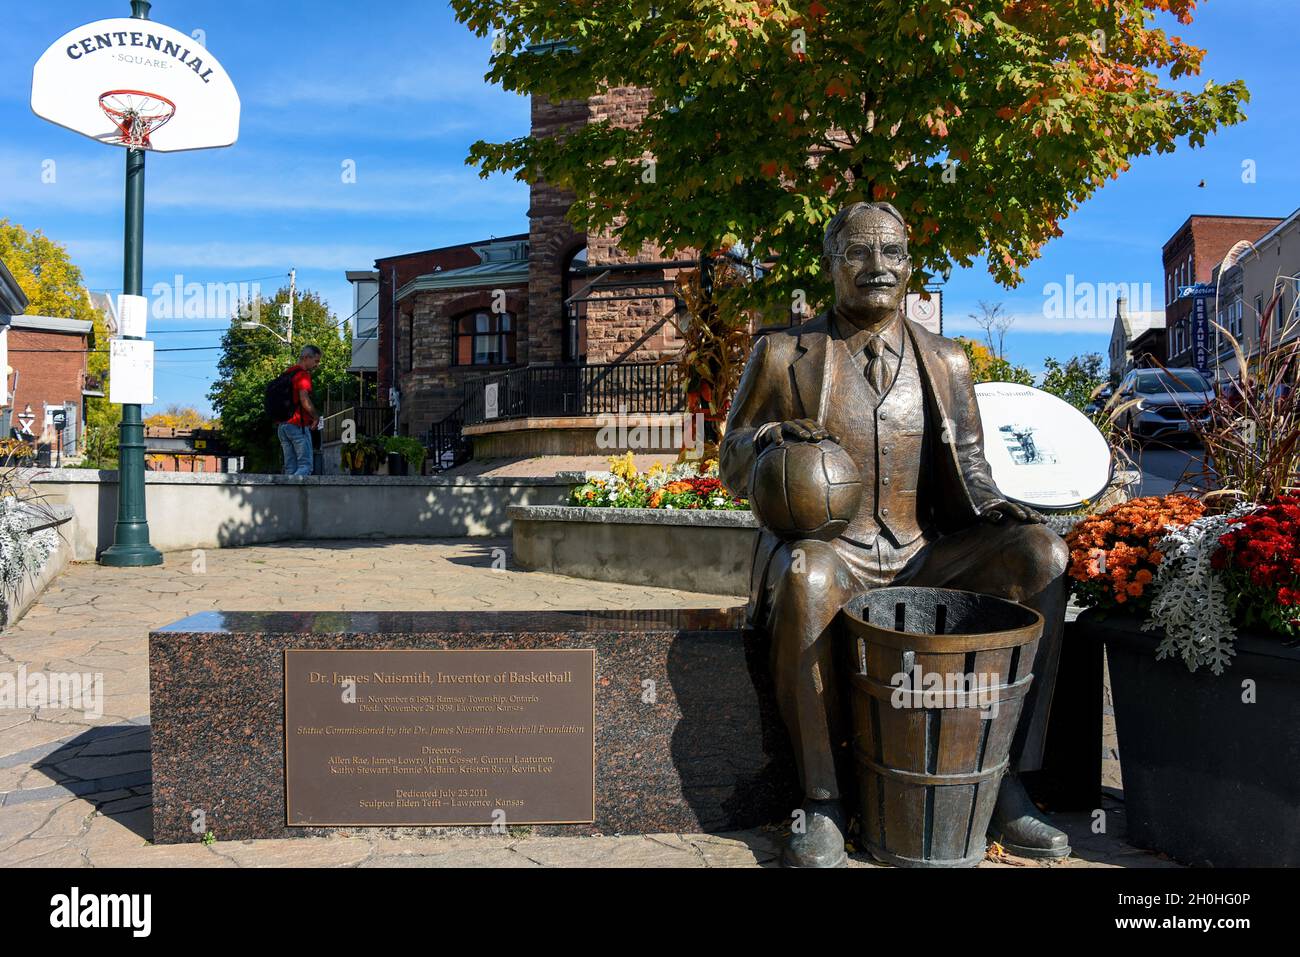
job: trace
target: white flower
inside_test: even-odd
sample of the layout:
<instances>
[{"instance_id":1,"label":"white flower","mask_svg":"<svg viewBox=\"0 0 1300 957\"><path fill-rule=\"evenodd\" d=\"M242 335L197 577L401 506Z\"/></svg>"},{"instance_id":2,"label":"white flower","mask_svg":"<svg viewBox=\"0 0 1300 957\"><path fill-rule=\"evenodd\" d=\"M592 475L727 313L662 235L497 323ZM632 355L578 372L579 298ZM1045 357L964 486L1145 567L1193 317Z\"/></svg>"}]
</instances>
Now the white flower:
<instances>
[{"instance_id":1,"label":"white flower","mask_svg":"<svg viewBox=\"0 0 1300 957\"><path fill-rule=\"evenodd\" d=\"M1172 527L1156 546L1164 557L1151 584L1151 617L1141 626L1145 630L1164 629L1165 636L1157 647L1157 660L1175 656L1182 659L1191 672L1204 664L1216 675L1222 673L1235 653L1233 646L1236 636L1223 579L1211 567L1211 560L1232 520L1254 511L1254 505L1240 505L1228 513L1202 517L1182 527Z\"/></svg>"}]
</instances>

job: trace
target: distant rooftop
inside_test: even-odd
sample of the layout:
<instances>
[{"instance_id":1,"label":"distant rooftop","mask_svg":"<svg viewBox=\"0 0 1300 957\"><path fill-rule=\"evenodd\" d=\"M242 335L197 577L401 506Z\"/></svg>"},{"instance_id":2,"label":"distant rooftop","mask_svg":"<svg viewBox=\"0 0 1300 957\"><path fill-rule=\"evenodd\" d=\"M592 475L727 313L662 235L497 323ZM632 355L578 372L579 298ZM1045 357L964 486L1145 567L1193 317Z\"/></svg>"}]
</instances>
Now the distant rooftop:
<instances>
[{"instance_id":1,"label":"distant rooftop","mask_svg":"<svg viewBox=\"0 0 1300 957\"><path fill-rule=\"evenodd\" d=\"M33 315L17 315L12 317L12 328L86 335L90 335L93 329L92 322L84 320L76 320L59 317L53 317Z\"/></svg>"}]
</instances>

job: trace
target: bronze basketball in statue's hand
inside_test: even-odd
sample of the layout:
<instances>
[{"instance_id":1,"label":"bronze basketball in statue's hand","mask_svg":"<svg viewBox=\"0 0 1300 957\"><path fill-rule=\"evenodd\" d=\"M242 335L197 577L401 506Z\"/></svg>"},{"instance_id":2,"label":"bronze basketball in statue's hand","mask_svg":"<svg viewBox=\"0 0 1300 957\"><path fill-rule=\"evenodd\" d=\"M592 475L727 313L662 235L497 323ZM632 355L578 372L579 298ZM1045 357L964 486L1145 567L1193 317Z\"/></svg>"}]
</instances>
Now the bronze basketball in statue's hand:
<instances>
[{"instance_id":1,"label":"bronze basketball in statue's hand","mask_svg":"<svg viewBox=\"0 0 1300 957\"><path fill-rule=\"evenodd\" d=\"M801 419L770 423L762 428L756 438L756 444L760 451L772 445L779 445L786 441L819 442L826 439L838 443L838 438L833 435L814 419Z\"/></svg>"},{"instance_id":2,"label":"bronze basketball in statue's hand","mask_svg":"<svg viewBox=\"0 0 1300 957\"><path fill-rule=\"evenodd\" d=\"M784 540L815 539L829 541L841 535L858 511L863 493L860 471L848 452L829 438L813 441L785 441L771 445L757 456L749 487L752 512L765 527Z\"/></svg>"}]
</instances>

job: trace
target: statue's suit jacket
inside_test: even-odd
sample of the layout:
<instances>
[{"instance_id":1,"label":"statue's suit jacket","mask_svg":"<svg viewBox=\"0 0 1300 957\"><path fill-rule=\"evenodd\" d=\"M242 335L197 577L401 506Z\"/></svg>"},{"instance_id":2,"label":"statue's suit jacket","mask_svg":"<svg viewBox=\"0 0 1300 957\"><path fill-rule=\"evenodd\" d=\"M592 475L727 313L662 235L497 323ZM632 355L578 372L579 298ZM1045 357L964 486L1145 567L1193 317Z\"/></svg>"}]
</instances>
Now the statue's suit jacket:
<instances>
[{"instance_id":1,"label":"statue's suit jacket","mask_svg":"<svg viewBox=\"0 0 1300 957\"><path fill-rule=\"evenodd\" d=\"M835 406L836 417L845 413L837 404L834 370L846 368L831 352L838 349L847 358L847 344L831 335L829 313L824 313L800 326L764 335L756 342L734 398L720 452L720 478L735 495L747 496L755 456L754 437L759 428L768 423L807 418L827 423L826 407ZM922 463L932 493L926 497L931 514L921 520L941 534L971 526L988 507L1005 499L994 483L982 450L983 433L968 360L960 345L905 319L903 324L918 357L927 415L927 428L935 440L925 444L930 461ZM779 540L764 530L754 556L754 591L750 609L757 609L766 567ZM874 463L861 463L864 481L874 486Z\"/></svg>"}]
</instances>

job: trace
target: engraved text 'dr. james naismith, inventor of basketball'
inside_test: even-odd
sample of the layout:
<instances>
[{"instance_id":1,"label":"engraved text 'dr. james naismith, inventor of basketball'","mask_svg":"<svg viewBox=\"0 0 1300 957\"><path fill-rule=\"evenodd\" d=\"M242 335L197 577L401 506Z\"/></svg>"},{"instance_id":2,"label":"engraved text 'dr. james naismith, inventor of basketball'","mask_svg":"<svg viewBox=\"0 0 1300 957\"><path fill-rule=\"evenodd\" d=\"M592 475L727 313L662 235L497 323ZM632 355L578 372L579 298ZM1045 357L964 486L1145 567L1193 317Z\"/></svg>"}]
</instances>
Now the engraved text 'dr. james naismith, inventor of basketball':
<instances>
[{"instance_id":1,"label":"engraved text 'dr. james naismith, inventor of basketball'","mask_svg":"<svg viewBox=\"0 0 1300 957\"><path fill-rule=\"evenodd\" d=\"M790 866L833 866L845 859L842 787L851 780L847 751L847 704L834 622L845 601L864 590L891 584L958 588L1019 601L1041 612L1046 623L1033 668L1034 679L1010 756L1013 771L1038 768L1059 653L1066 597L1067 548L1034 511L1004 498L994 483L982 450L982 431L969 365L960 345L904 319L903 306L911 274L905 223L888 204L857 203L839 212L827 229L824 252L836 289L833 308L802 325L758 339L734 400L720 455L722 479L735 494L748 495L755 459L771 445L831 440L844 448L861 474L862 499L841 533L830 541L762 533L755 558L751 617L771 635L773 675L782 714L793 740L805 801L805 827L792 832L782 859ZM989 834L1016 853L1052 858L1070 853L1065 835L1042 819L1015 773L1004 777Z\"/></svg>"}]
</instances>

